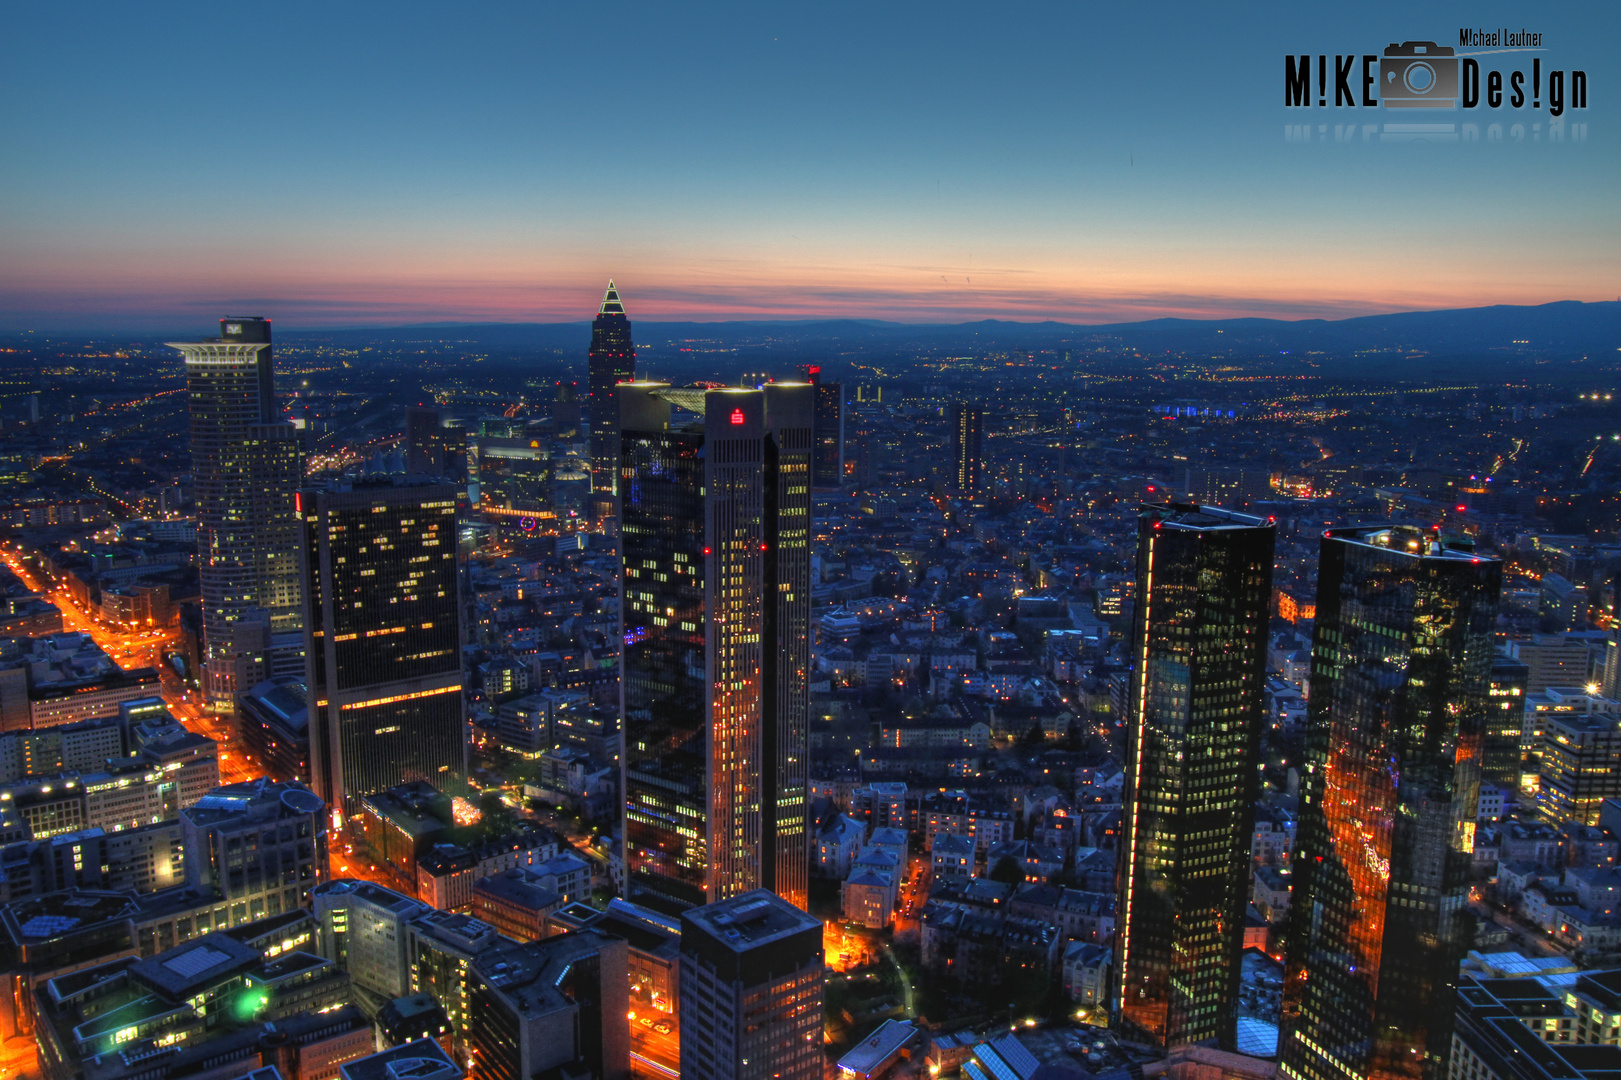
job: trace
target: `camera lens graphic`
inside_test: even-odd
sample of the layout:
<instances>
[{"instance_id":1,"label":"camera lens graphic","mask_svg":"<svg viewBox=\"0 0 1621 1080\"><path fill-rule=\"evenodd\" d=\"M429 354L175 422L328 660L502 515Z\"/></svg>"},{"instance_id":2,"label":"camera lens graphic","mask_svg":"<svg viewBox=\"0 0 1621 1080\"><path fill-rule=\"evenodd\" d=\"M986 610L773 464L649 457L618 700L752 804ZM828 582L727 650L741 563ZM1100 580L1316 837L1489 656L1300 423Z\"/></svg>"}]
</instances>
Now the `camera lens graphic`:
<instances>
[{"instance_id":1,"label":"camera lens graphic","mask_svg":"<svg viewBox=\"0 0 1621 1080\"><path fill-rule=\"evenodd\" d=\"M1416 61L1407 66L1402 77L1407 89L1416 94L1422 94L1430 91L1436 86L1436 75L1434 69L1428 64L1422 61Z\"/></svg>"}]
</instances>

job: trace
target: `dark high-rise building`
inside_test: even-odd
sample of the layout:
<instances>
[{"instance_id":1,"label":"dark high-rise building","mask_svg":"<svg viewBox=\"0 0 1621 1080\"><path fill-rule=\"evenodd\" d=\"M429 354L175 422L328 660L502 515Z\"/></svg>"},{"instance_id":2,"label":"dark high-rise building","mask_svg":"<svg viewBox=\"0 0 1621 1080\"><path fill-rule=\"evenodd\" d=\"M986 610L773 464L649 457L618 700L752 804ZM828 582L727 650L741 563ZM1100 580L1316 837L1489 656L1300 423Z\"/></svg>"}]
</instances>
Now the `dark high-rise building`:
<instances>
[{"instance_id":1,"label":"dark high-rise building","mask_svg":"<svg viewBox=\"0 0 1621 1080\"><path fill-rule=\"evenodd\" d=\"M1136 1038L1167 1048L1214 1038L1234 1050L1260 759L1265 665L1275 527L1264 519L1186 503L1141 507L1127 720L1128 750L1119 859L1116 952L1118 1022Z\"/></svg>"},{"instance_id":2,"label":"dark high-rise building","mask_svg":"<svg viewBox=\"0 0 1621 1080\"><path fill-rule=\"evenodd\" d=\"M808 889L807 738L809 643L809 543L812 388L804 384L772 384L759 389L677 389L649 382L619 385L621 464L619 508L623 576L621 589L624 847L630 890L678 905L696 905L764 887L804 908Z\"/></svg>"},{"instance_id":3,"label":"dark high-rise building","mask_svg":"<svg viewBox=\"0 0 1621 1080\"><path fill-rule=\"evenodd\" d=\"M441 419L437 409L429 407L409 407L406 411L406 469L409 474L437 477L443 477L446 472L445 446L441 428Z\"/></svg>"},{"instance_id":4,"label":"dark high-rise building","mask_svg":"<svg viewBox=\"0 0 1621 1080\"><path fill-rule=\"evenodd\" d=\"M1497 655L1492 658L1489 691L1489 710L1484 737L1482 761L1482 779L1511 793L1518 791L1524 763L1523 741L1525 724L1526 691L1531 669L1525 664L1508 656Z\"/></svg>"},{"instance_id":5,"label":"dark high-rise building","mask_svg":"<svg viewBox=\"0 0 1621 1080\"><path fill-rule=\"evenodd\" d=\"M553 437L559 439L571 439L578 436L580 428L581 406L576 385L572 380L562 380L557 383L552 409Z\"/></svg>"},{"instance_id":6,"label":"dark high-rise building","mask_svg":"<svg viewBox=\"0 0 1621 1080\"><path fill-rule=\"evenodd\" d=\"M825 978L822 923L769 891L759 890L684 912L681 917L680 1005L681 1009L680 1074L689 1080L818 1080L823 1074L822 1019Z\"/></svg>"},{"instance_id":7,"label":"dark high-rise building","mask_svg":"<svg viewBox=\"0 0 1621 1080\"><path fill-rule=\"evenodd\" d=\"M1281 1072L1291 1080L1441 1080L1447 1076L1459 966L1473 934L1467 903L1502 565L1412 527L1392 526L1330 529L1322 542L1312 659L1305 766L1295 855L1279 1054Z\"/></svg>"},{"instance_id":8,"label":"dark high-rise building","mask_svg":"<svg viewBox=\"0 0 1621 1080\"><path fill-rule=\"evenodd\" d=\"M814 488L834 488L842 485L844 474L845 413L842 383L822 381L820 365L804 365L805 380L815 388L814 399L812 482Z\"/></svg>"},{"instance_id":9,"label":"dark high-rise building","mask_svg":"<svg viewBox=\"0 0 1621 1080\"><path fill-rule=\"evenodd\" d=\"M467 1038L480 1080L530 1080L537 1077L574 1077L592 1080L630 1080L628 944L623 939L589 928L522 944L504 941L476 955L471 964L467 1002Z\"/></svg>"},{"instance_id":10,"label":"dark high-rise building","mask_svg":"<svg viewBox=\"0 0 1621 1080\"><path fill-rule=\"evenodd\" d=\"M966 495L978 495L982 490L984 463L982 410L979 406L960 402L952 404L949 414L952 457L952 471L951 484L955 492Z\"/></svg>"},{"instance_id":11,"label":"dark high-rise building","mask_svg":"<svg viewBox=\"0 0 1621 1080\"><path fill-rule=\"evenodd\" d=\"M300 496L308 669L308 708L312 785L330 806L352 816L361 797L412 781L438 782L466 771L456 548L456 489L450 485L385 478L357 483L347 490L305 491Z\"/></svg>"},{"instance_id":12,"label":"dark high-rise building","mask_svg":"<svg viewBox=\"0 0 1621 1080\"><path fill-rule=\"evenodd\" d=\"M195 502L198 516L199 582L202 596L206 701L215 710L234 710L235 696L273 674L272 650L284 644L296 652L300 605L293 498L302 477L302 461L295 428L279 418L274 396L270 320L255 317L222 319L220 338L192 343L170 343L184 356L190 412L190 434Z\"/></svg>"},{"instance_id":13,"label":"dark high-rise building","mask_svg":"<svg viewBox=\"0 0 1621 1080\"><path fill-rule=\"evenodd\" d=\"M619 446L615 430L617 415L613 389L615 385L633 379L635 372L635 353L630 324L614 283L610 280L598 314L593 322L588 364L588 379L592 494L591 507L593 519L612 513L619 465Z\"/></svg>"}]
</instances>

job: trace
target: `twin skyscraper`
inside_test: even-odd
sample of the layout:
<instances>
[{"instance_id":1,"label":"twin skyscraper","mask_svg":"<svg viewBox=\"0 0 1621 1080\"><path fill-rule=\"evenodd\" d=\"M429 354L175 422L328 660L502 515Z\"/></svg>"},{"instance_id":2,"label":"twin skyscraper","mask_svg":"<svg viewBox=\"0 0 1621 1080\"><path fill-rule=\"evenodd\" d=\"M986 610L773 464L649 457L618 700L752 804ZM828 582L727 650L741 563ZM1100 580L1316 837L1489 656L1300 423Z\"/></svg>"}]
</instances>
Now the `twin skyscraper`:
<instances>
[{"instance_id":1,"label":"twin skyscraper","mask_svg":"<svg viewBox=\"0 0 1621 1080\"><path fill-rule=\"evenodd\" d=\"M684 388L634 380L635 352L623 304L611 282L593 327L590 361L593 503L615 519L621 552L621 673L623 845L628 892L667 909L699 905L764 887L802 908L808 903L807 733L810 656L810 523L818 386L809 383L767 384L758 388Z\"/></svg>"},{"instance_id":2,"label":"twin skyscraper","mask_svg":"<svg viewBox=\"0 0 1621 1080\"><path fill-rule=\"evenodd\" d=\"M1472 938L1467 899L1501 564L1476 554L1469 543L1407 526L1337 528L1323 534L1283 1001L1279 1068L1289 1080L1441 1079L1448 1056L1458 968ZM1260 792L1262 701L1274 538L1273 522L1203 506L1147 505L1141 510L1116 944L1115 1013L1124 1030L1164 1047L1213 1040L1234 1049L1255 806Z\"/></svg>"}]
</instances>

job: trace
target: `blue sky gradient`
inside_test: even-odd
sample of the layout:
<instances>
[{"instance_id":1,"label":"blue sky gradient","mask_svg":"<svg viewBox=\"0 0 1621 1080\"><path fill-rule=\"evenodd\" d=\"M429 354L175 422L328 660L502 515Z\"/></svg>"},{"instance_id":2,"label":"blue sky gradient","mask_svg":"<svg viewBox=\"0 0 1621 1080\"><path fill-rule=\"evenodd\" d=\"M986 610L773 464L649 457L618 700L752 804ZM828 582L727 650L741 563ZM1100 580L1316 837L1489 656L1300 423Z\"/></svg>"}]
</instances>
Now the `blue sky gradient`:
<instances>
[{"instance_id":1,"label":"blue sky gradient","mask_svg":"<svg viewBox=\"0 0 1621 1080\"><path fill-rule=\"evenodd\" d=\"M852 316L947 322L986 317L1104 321L1168 314L1303 317L1482 303L1614 298L1621 293L1620 8L1613 4L1245 5L1240 11L1193 3L1104 10L1075 4L760 5L522 5L11 5L0 19L15 47L0 76L0 329L185 329L228 309L258 309L288 328L442 320L547 321L588 316L607 277L618 278L633 316L671 318ZM1413 117L1376 109L1284 109L1284 53L1379 52L1388 41L1427 38L1454 45L1462 24L1543 32L1543 66L1588 72L1588 109L1566 113L1567 140L1549 143L1546 110L1487 110ZM1441 144L1333 143L1333 126L1395 120L1476 122L1482 142ZM1286 142L1285 124L1327 123L1327 142Z\"/></svg>"}]
</instances>

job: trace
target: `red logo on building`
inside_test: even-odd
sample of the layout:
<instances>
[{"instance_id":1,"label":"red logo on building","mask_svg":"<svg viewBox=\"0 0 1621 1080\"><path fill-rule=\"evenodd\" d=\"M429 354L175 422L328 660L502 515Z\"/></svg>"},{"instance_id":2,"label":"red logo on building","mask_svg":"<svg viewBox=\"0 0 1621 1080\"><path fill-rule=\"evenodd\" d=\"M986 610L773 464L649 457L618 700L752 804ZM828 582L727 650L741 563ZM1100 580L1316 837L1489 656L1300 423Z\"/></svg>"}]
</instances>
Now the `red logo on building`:
<instances>
[{"instance_id":1,"label":"red logo on building","mask_svg":"<svg viewBox=\"0 0 1621 1080\"><path fill-rule=\"evenodd\" d=\"M731 424L736 425L743 425L745 422L745 416L740 408L735 408L730 417Z\"/></svg>"}]
</instances>

